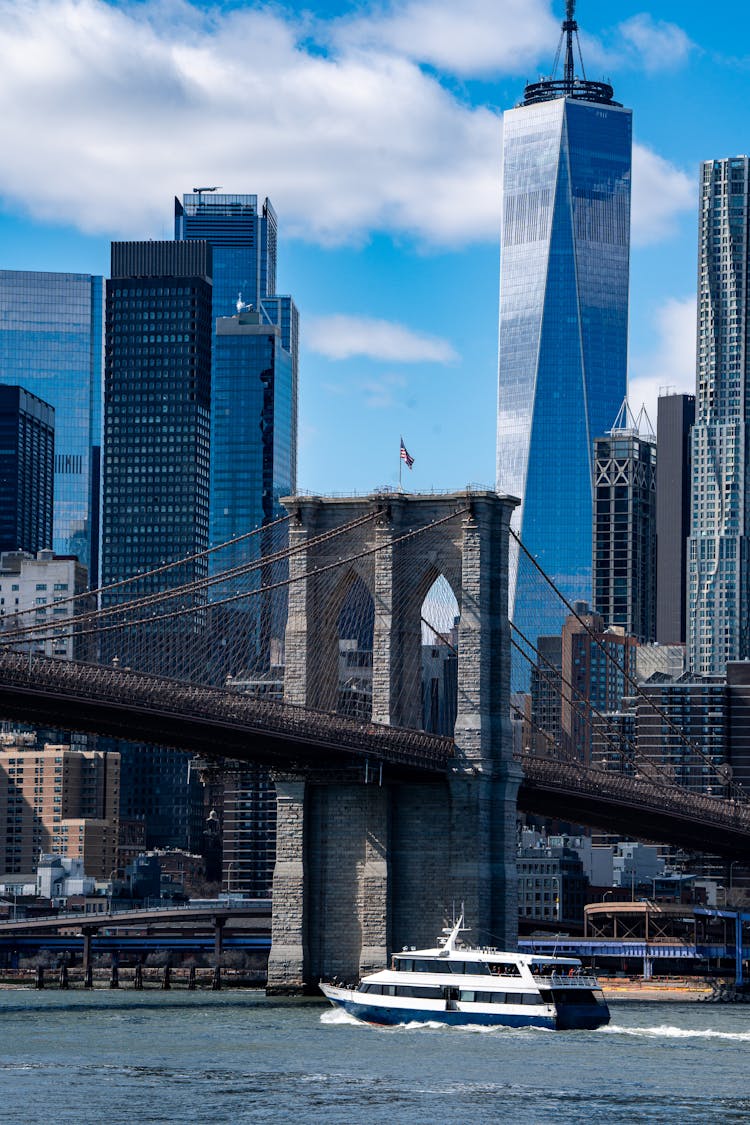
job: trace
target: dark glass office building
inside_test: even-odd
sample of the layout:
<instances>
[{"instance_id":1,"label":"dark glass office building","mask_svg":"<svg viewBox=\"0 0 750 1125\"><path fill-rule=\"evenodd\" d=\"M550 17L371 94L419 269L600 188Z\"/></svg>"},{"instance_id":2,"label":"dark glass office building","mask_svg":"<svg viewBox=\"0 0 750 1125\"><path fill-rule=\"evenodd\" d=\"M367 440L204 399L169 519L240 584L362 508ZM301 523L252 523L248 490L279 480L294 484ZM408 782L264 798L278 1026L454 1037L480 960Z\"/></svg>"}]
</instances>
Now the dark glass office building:
<instances>
[{"instance_id":1,"label":"dark glass office building","mask_svg":"<svg viewBox=\"0 0 750 1125\"><path fill-rule=\"evenodd\" d=\"M55 409L54 509L52 547L58 555L75 555L89 570L91 584L96 584L98 572L102 385L103 381L103 278L86 274L0 270L0 384L19 384Z\"/></svg>"},{"instance_id":2,"label":"dark glass office building","mask_svg":"<svg viewBox=\"0 0 750 1125\"><path fill-rule=\"evenodd\" d=\"M208 509L211 323L211 249L206 243L133 242L112 244L112 275L107 286L102 572L104 585L201 551L208 546ZM205 557L155 580L154 590L171 581L184 583L206 575ZM149 593L149 583L138 583L138 593ZM108 598L123 597L116 590Z\"/></svg>"},{"instance_id":3,"label":"dark glass office building","mask_svg":"<svg viewBox=\"0 0 750 1125\"><path fill-rule=\"evenodd\" d=\"M657 456L656 479L657 587L656 640L661 645L686 643L686 597L687 543L690 527L691 460L690 435L695 418L695 396L691 394L667 394L659 397L657 412Z\"/></svg>"},{"instance_id":4,"label":"dark glass office building","mask_svg":"<svg viewBox=\"0 0 750 1125\"><path fill-rule=\"evenodd\" d=\"M632 125L631 112L614 101L612 87L575 76L573 61L574 20L566 20L562 31L566 42L564 77L527 85L522 104L504 114L503 204L500 295L497 487L522 499L512 521L524 544L570 600L591 600L593 441L610 427L626 394ZM529 638L559 633L563 612L548 599L541 601L521 567L511 577L510 616Z\"/></svg>"},{"instance_id":5,"label":"dark glass office building","mask_svg":"<svg viewBox=\"0 0 750 1125\"><path fill-rule=\"evenodd\" d=\"M20 550L33 553L52 546L55 413L51 406L19 386L0 385L0 552Z\"/></svg>"},{"instance_id":6,"label":"dark glass office building","mask_svg":"<svg viewBox=\"0 0 750 1125\"><path fill-rule=\"evenodd\" d=\"M259 208L258 196L195 192L175 201L175 240L205 239L212 247L214 336L213 340L210 509L210 543L222 543L280 515L278 497L296 490L298 331L298 312L291 297L276 294L277 217L268 198ZM215 566L232 565L223 551Z\"/></svg>"}]
</instances>

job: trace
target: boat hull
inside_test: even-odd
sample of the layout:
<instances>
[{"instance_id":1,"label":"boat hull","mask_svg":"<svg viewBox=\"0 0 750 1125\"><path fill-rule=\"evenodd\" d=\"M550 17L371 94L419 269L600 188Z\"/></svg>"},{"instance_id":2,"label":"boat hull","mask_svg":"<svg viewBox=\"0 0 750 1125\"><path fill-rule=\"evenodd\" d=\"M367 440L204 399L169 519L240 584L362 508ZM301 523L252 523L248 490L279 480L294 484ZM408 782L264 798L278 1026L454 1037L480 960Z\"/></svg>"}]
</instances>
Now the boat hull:
<instances>
[{"instance_id":1,"label":"boat hull","mask_svg":"<svg viewBox=\"0 0 750 1125\"><path fill-rule=\"evenodd\" d=\"M554 1030L593 1030L609 1022L609 1013L606 1005L587 1005L567 1004L558 1008L556 1015L528 1014L504 1012L474 1012L466 1010L432 1009L421 1009L402 1006L390 1006L365 1002L360 994L353 990L321 985L322 991L332 1005L342 1009L361 1022L384 1027L420 1023L437 1023L449 1026L471 1026L519 1028L530 1027Z\"/></svg>"},{"instance_id":2,"label":"boat hull","mask_svg":"<svg viewBox=\"0 0 750 1125\"><path fill-rule=\"evenodd\" d=\"M503 1026L515 1028L527 1027L556 1028L555 1019L550 1017L487 1013L474 1013L463 1011L407 1009L372 1005L350 1000L331 1000L332 1005L343 1009L360 1021L379 1026L394 1026L418 1023L438 1023L450 1026Z\"/></svg>"}]
</instances>

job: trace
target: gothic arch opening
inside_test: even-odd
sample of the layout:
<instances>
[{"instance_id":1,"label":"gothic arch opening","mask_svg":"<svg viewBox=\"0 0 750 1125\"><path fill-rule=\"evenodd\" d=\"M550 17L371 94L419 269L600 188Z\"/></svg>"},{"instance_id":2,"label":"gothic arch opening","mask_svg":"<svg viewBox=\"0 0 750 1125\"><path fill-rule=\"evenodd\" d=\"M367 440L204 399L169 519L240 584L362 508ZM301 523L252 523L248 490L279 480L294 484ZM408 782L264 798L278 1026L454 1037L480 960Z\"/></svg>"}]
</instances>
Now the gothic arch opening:
<instances>
[{"instance_id":1,"label":"gothic arch opening","mask_svg":"<svg viewBox=\"0 0 750 1125\"><path fill-rule=\"evenodd\" d=\"M430 586L421 604L421 678L422 724L425 731L445 736L453 736L457 712L458 684L458 630L460 609L451 585L443 574L439 573Z\"/></svg>"},{"instance_id":2,"label":"gothic arch opening","mask_svg":"<svg viewBox=\"0 0 750 1125\"><path fill-rule=\"evenodd\" d=\"M336 709L338 713L359 719L370 719L372 712L372 693L374 606L373 598L367 586L360 576L353 575L338 612L337 633L338 641L336 651L338 666Z\"/></svg>"}]
</instances>

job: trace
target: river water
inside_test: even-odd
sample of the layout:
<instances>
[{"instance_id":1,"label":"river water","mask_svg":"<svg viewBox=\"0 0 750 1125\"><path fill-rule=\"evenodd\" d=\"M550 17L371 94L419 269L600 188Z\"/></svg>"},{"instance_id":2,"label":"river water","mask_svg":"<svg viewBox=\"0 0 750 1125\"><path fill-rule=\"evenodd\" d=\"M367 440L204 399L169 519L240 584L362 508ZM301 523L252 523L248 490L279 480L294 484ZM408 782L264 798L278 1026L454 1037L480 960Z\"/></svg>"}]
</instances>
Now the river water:
<instances>
[{"instance_id":1,"label":"river water","mask_svg":"<svg viewBox=\"0 0 750 1125\"><path fill-rule=\"evenodd\" d=\"M5 1125L68 1125L235 1125L245 1122L387 1123L391 1125L467 1125L474 1122L553 1123L743 1123L750 1121L750 1006L613 1002L611 1025L595 1032L560 1033L537 1030L469 1030L426 1027L379 1030L361 1025L317 1002L269 1001L256 992L191 993L10 991L0 991L0 1121Z\"/></svg>"}]
</instances>

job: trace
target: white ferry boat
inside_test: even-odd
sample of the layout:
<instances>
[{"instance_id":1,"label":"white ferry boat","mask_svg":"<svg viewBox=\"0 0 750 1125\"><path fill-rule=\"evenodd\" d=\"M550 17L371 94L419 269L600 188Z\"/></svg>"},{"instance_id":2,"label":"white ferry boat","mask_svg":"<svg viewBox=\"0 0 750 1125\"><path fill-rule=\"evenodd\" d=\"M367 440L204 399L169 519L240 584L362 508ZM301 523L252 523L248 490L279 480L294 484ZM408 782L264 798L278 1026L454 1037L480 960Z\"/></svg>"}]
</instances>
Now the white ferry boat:
<instances>
[{"instance_id":1,"label":"white ferry boat","mask_svg":"<svg viewBox=\"0 0 750 1125\"><path fill-rule=\"evenodd\" d=\"M458 945L459 935L464 929L463 914L435 949L405 950L393 956L391 967L365 976L356 988L321 982L320 988L329 1001L363 1022L385 1026L417 1022L436 1022L448 1024L521 1027L532 1026L558 1030L595 1029L609 1022L610 1014L595 976L584 973L580 961L574 958L523 954L486 948L471 948Z\"/></svg>"}]
</instances>

